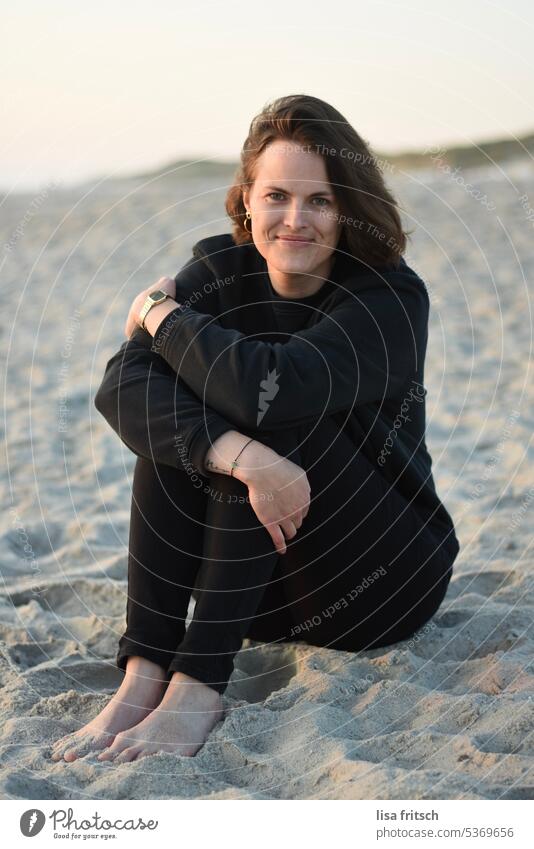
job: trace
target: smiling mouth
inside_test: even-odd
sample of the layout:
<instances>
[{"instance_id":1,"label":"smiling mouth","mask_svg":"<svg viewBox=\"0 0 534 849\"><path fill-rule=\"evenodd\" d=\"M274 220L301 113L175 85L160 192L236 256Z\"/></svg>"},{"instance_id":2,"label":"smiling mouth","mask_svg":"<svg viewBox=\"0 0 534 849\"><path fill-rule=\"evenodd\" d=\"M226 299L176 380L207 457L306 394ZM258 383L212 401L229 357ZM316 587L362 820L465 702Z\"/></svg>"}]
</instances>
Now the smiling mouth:
<instances>
[{"instance_id":1,"label":"smiling mouth","mask_svg":"<svg viewBox=\"0 0 534 849\"><path fill-rule=\"evenodd\" d=\"M276 236L277 239L283 242L295 244L309 244L313 242L313 239L300 238L281 236Z\"/></svg>"}]
</instances>

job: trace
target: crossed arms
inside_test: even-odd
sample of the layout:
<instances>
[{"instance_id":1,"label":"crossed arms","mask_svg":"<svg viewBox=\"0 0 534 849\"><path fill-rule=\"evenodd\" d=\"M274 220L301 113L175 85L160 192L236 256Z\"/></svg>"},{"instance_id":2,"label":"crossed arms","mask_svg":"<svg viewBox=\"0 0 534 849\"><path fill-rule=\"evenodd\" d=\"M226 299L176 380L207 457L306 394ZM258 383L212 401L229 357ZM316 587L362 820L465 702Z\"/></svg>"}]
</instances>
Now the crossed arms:
<instances>
[{"instance_id":1,"label":"crossed arms","mask_svg":"<svg viewBox=\"0 0 534 849\"><path fill-rule=\"evenodd\" d=\"M394 288L387 283L347 295L336 307L313 326L294 334L286 344L251 339L237 330L223 328L214 317L182 305L168 315L153 338L140 328L108 361L102 382L95 397L95 406L132 452L175 467L186 459L202 470L203 458L216 438L229 429L276 430L361 405L399 396L406 381L415 374L422 343L426 344L428 305L426 293L401 272ZM257 416L266 384L271 398L262 418Z\"/></svg>"}]
</instances>

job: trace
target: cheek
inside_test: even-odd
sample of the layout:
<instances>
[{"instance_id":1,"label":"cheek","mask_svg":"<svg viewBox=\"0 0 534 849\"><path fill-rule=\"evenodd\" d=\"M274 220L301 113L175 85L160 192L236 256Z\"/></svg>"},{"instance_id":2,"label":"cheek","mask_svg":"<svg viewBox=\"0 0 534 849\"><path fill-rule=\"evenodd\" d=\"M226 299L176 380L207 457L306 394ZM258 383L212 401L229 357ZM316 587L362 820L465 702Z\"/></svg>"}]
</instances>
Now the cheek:
<instances>
[{"instance_id":1,"label":"cheek","mask_svg":"<svg viewBox=\"0 0 534 849\"><path fill-rule=\"evenodd\" d=\"M336 241L336 229L337 227L336 222L332 222L331 220L327 220L322 216L315 221L315 227L321 238L321 241L329 245Z\"/></svg>"},{"instance_id":2,"label":"cheek","mask_svg":"<svg viewBox=\"0 0 534 849\"><path fill-rule=\"evenodd\" d=\"M337 244L341 233L341 231L337 222L337 221L330 222L326 232L325 231L326 240L331 244Z\"/></svg>"},{"instance_id":3,"label":"cheek","mask_svg":"<svg viewBox=\"0 0 534 849\"><path fill-rule=\"evenodd\" d=\"M315 217L314 224L317 230L322 233L324 238L330 240L335 233L338 225L337 223L337 219L332 211L328 210L325 212L319 212Z\"/></svg>"},{"instance_id":4,"label":"cheek","mask_svg":"<svg viewBox=\"0 0 534 849\"><path fill-rule=\"evenodd\" d=\"M272 239L274 234L278 232L280 228L280 216L277 211L261 209L254 214L253 232L257 239L265 241Z\"/></svg>"},{"instance_id":5,"label":"cheek","mask_svg":"<svg viewBox=\"0 0 534 849\"><path fill-rule=\"evenodd\" d=\"M261 211L253 213L252 228L253 232L260 236L265 229L266 223L265 214ZM249 229L251 226L249 223L247 226Z\"/></svg>"}]
</instances>

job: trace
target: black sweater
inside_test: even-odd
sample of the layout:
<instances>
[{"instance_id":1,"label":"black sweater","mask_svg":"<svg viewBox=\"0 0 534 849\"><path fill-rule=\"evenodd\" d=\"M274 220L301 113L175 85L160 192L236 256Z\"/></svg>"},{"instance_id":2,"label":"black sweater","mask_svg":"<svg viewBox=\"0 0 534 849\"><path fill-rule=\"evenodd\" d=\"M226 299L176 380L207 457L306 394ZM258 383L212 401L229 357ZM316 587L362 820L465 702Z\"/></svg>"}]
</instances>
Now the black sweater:
<instances>
[{"instance_id":1,"label":"black sweater","mask_svg":"<svg viewBox=\"0 0 534 849\"><path fill-rule=\"evenodd\" d=\"M331 275L315 295L288 303L273 290L265 261L253 244L236 245L230 233L202 239L193 246L193 256L176 275L176 300L181 304L164 319L154 338L139 327L108 362L94 404L123 441L136 454L176 467L181 465L204 474L203 460L212 442L229 429L255 430L261 442L261 430L274 430L306 422L323 415L332 415L372 464L414 507L455 556L459 549L452 519L437 495L431 469L432 462L425 443L425 412L424 365L428 333L429 298L423 280L401 259L398 266L368 267L348 254L337 252Z\"/></svg>"}]
</instances>

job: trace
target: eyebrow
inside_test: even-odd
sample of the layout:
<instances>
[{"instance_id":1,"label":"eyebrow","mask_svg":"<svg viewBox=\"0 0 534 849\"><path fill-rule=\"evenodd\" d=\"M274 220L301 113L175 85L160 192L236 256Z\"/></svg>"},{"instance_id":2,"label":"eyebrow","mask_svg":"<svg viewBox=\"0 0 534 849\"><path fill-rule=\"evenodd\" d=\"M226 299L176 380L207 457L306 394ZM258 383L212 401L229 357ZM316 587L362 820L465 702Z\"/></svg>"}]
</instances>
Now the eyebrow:
<instances>
[{"instance_id":1,"label":"eyebrow","mask_svg":"<svg viewBox=\"0 0 534 849\"><path fill-rule=\"evenodd\" d=\"M284 193L291 193L287 191L288 190L276 186L268 185L263 187L263 191L268 190L276 191ZM325 189L325 190L312 193L309 197L328 195L333 197L333 193L329 189Z\"/></svg>"}]
</instances>

